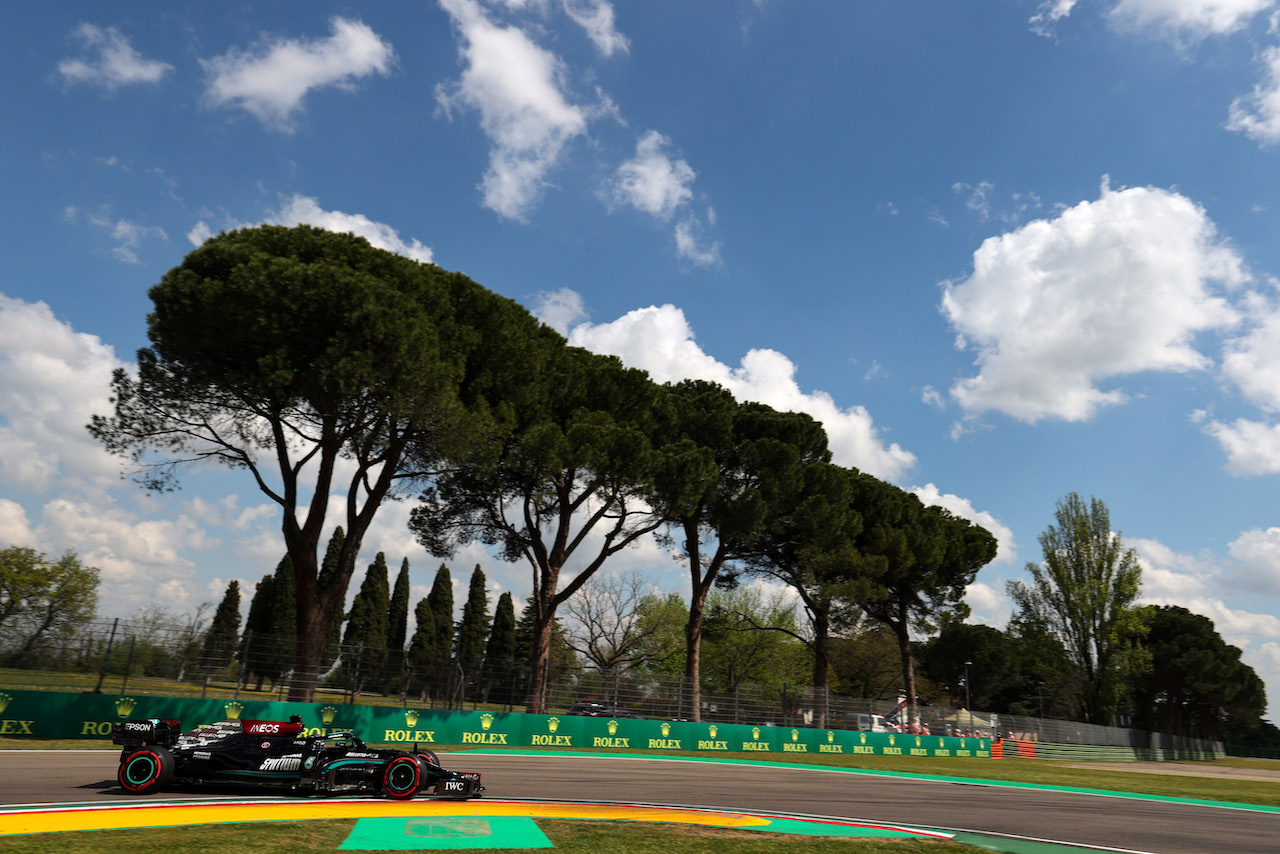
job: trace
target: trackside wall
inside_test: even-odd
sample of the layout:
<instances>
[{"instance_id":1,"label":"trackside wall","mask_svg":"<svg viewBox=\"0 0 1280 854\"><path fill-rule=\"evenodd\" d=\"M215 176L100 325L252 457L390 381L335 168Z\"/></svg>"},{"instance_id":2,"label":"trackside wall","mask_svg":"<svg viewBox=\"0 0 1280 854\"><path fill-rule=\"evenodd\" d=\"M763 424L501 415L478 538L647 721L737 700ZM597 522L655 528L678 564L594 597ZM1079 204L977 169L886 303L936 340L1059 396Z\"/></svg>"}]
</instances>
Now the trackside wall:
<instances>
[{"instance_id":1,"label":"trackside wall","mask_svg":"<svg viewBox=\"0 0 1280 854\"><path fill-rule=\"evenodd\" d=\"M408 746L459 745L482 747L554 747L566 750L644 750L648 751L745 752L777 757L802 757L806 755L877 755L990 758L991 745L988 739L687 722L417 709L356 705L97 695L14 690L0 693L0 735L34 738L109 738L114 723L130 718L173 718L182 721L184 729L225 719L287 720L292 714L301 716L308 736L348 730L366 741Z\"/></svg>"}]
</instances>

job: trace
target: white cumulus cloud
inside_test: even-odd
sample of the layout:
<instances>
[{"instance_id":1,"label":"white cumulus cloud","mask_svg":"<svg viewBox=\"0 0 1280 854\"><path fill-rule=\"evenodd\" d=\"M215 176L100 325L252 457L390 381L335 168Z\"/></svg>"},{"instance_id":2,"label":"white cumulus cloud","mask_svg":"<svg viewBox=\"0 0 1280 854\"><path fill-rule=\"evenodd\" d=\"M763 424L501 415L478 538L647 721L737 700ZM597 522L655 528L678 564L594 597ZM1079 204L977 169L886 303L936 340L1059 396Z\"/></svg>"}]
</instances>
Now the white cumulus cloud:
<instances>
[{"instance_id":1,"label":"white cumulus cloud","mask_svg":"<svg viewBox=\"0 0 1280 854\"><path fill-rule=\"evenodd\" d=\"M339 17L331 19L332 35L311 40L283 39L261 42L246 51L233 48L223 55L201 62L208 76L206 96L214 106L236 105L251 113L270 127L287 131L292 129L292 116L301 108L303 99L313 89L330 86L352 88L354 80L374 74L388 74L396 59L392 47L364 23Z\"/></svg>"},{"instance_id":2,"label":"white cumulus cloud","mask_svg":"<svg viewBox=\"0 0 1280 854\"><path fill-rule=\"evenodd\" d=\"M1280 594L1280 527L1271 527L1264 530L1256 529L1244 532L1229 545L1229 554L1243 566L1237 574L1241 583L1248 588L1272 594Z\"/></svg>"},{"instance_id":3,"label":"white cumulus cloud","mask_svg":"<svg viewBox=\"0 0 1280 854\"><path fill-rule=\"evenodd\" d=\"M922 487L916 487L911 490L926 506L938 506L985 529L997 539L998 549L992 564L1015 563L1018 557L1016 540L1012 530L989 512L975 509L970 500L953 494L943 493L931 482Z\"/></svg>"},{"instance_id":4,"label":"white cumulus cloud","mask_svg":"<svg viewBox=\"0 0 1280 854\"><path fill-rule=\"evenodd\" d=\"M86 426L93 414L109 412L109 384L112 372L119 365L112 348L95 336L76 332L58 319L44 302L30 303L0 295L0 481L10 487L43 494L68 481L99 487L118 480L119 464L88 433Z\"/></svg>"},{"instance_id":5,"label":"white cumulus cloud","mask_svg":"<svg viewBox=\"0 0 1280 854\"><path fill-rule=\"evenodd\" d=\"M650 130L639 139L634 157L619 166L612 184L612 197L616 202L630 205L644 212L664 220L670 218L674 212L692 198L690 186L697 175L684 159L675 159L667 152L671 141L659 132Z\"/></svg>"},{"instance_id":6,"label":"white cumulus cloud","mask_svg":"<svg viewBox=\"0 0 1280 854\"><path fill-rule=\"evenodd\" d=\"M267 222L282 225L308 224L331 231L342 233L350 232L367 239L373 246L405 256L421 262L432 262L433 251L416 239L404 240L395 229L384 223L374 221L364 215L324 210L315 198L296 194L286 201L279 210L268 217Z\"/></svg>"},{"instance_id":7,"label":"white cumulus cloud","mask_svg":"<svg viewBox=\"0 0 1280 854\"><path fill-rule=\"evenodd\" d=\"M289 226L305 224L339 233L351 233L364 238L373 246L408 257L419 262L429 263L433 261L433 250L416 239L403 239L395 228L385 223L376 221L363 214L323 209L315 197L295 194L283 200L278 210L269 212L263 219L262 223ZM215 230L202 219L186 235L193 246L199 246L216 234ZM240 222L226 222L222 228L232 230L248 225Z\"/></svg>"},{"instance_id":8,"label":"white cumulus cloud","mask_svg":"<svg viewBox=\"0 0 1280 854\"><path fill-rule=\"evenodd\" d=\"M564 67L557 57L539 46L520 28L495 24L475 0L440 0L461 36L460 52L465 66L459 80L436 88L436 101L447 114L458 108L478 111L482 128L492 144L489 165L481 184L484 205L505 218L523 220L532 208L567 143L587 130L588 111L569 102L563 90Z\"/></svg>"},{"instance_id":9,"label":"white cumulus cloud","mask_svg":"<svg viewBox=\"0 0 1280 854\"><path fill-rule=\"evenodd\" d=\"M126 85L157 82L174 67L162 61L144 59L123 34L113 27L100 27L83 22L74 32L74 38L92 53L89 57L66 59L59 63L58 70L64 80L73 83L85 83L100 86L111 91Z\"/></svg>"},{"instance_id":10,"label":"white cumulus cloud","mask_svg":"<svg viewBox=\"0 0 1280 854\"><path fill-rule=\"evenodd\" d=\"M737 367L726 366L701 350L681 309L671 305L634 310L610 324L583 323L570 330L569 343L600 353L617 355L626 365L646 370L657 383L678 382L684 379L702 379L719 383L731 391L738 400L762 402L778 410L808 413L825 426L834 460L841 465L853 466L883 479L894 479L915 464L915 456L895 443L886 443L868 411L862 406L840 407L825 391L803 391L795 381L795 366L786 356L774 350L754 349L745 354Z\"/></svg>"},{"instance_id":11,"label":"white cumulus cloud","mask_svg":"<svg viewBox=\"0 0 1280 854\"><path fill-rule=\"evenodd\" d=\"M70 223L86 223L106 234L115 245L111 250L111 254L121 262L129 264L139 264L138 252L144 240L152 239L167 240L167 236L163 229L155 226L147 226L122 218L115 218L109 208L101 208L96 211L83 210L75 206L68 206L63 213L63 220Z\"/></svg>"},{"instance_id":12,"label":"white cumulus cloud","mask_svg":"<svg viewBox=\"0 0 1280 854\"><path fill-rule=\"evenodd\" d=\"M1194 38L1226 34L1238 30L1256 15L1274 5L1275 0L1118 0L1110 14L1113 23L1122 29L1153 30Z\"/></svg>"},{"instance_id":13,"label":"white cumulus cloud","mask_svg":"<svg viewBox=\"0 0 1280 854\"><path fill-rule=\"evenodd\" d=\"M562 7L570 19L583 28L594 45L601 55L608 57L616 53L626 53L629 48L629 41L617 31L613 6L606 0L562 0Z\"/></svg>"},{"instance_id":14,"label":"white cumulus cloud","mask_svg":"<svg viewBox=\"0 0 1280 854\"><path fill-rule=\"evenodd\" d=\"M1125 391L1102 386L1108 380L1144 371L1181 372L1206 369L1212 363L1193 346L1197 333L1234 326L1239 317L1221 293L1249 280L1242 259L1219 235L1203 208L1178 193L1157 188L1110 189L1104 181L1100 199L1065 210L1056 219L1034 221L1014 231L986 240L974 255L974 273L962 282L945 283L942 310L958 333L957 346L975 351L978 375L957 381L950 394L971 415L992 409L1030 423L1050 417L1074 422L1092 417L1102 407L1125 401Z\"/></svg>"},{"instance_id":15,"label":"white cumulus cloud","mask_svg":"<svg viewBox=\"0 0 1280 854\"><path fill-rule=\"evenodd\" d=\"M1205 426L1206 432L1217 440L1227 457L1227 471L1237 475L1259 475L1280 473L1280 426L1241 418L1229 423L1212 421Z\"/></svg>"},{"instance_id":16,"label":"white cumulus cloud","mask_svg":"<svg viewBox=\"0 0 1280 854\"><path fill-rule=\"evenodd\" d=\"M1260 60L1265 68L1265 79L1256 86L1251 94L1235 99L1230 107L1227 129L1244 134L1261 145L1272 145L1280 141L1280 47L1271 47L1261 53Z\"/></svg>"}]
</instances>

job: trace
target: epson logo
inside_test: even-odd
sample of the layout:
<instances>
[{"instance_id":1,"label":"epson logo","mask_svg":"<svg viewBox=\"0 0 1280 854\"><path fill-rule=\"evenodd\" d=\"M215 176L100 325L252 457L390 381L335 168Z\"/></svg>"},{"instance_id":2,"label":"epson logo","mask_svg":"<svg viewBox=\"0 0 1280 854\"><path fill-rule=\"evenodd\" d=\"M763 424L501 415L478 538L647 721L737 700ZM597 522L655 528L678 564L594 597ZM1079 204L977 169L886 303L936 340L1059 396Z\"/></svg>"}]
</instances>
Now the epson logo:
<instances>
[{"instance_id":1,"label":"epson logo","mask_svg":"<svg viewBox=\"0 0 1280 854\"><path fill-rule=\"evenodd\" d=\"M144 732L152 730L152 726L150 723L134 722L129 722L124 725L125 729L129 731L140 731Z\"/></svg>"}]
</instances>

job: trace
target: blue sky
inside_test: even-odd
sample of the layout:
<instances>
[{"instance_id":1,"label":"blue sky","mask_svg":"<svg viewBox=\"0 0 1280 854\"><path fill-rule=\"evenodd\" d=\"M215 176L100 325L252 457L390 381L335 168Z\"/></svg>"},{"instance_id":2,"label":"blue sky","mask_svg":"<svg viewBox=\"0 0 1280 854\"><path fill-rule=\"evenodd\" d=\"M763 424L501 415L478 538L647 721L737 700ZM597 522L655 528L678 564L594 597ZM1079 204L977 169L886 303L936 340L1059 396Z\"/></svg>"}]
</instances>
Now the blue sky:
<instances>
[{"instance_id":1,"label":"blue sky","mask_svg":"<svg viewBox=\"0 0 1280 854\"><path fill-rule=\"evenodd\" d=\"M250 587L281 555L277 512L237 473L192 471L176 495L144 495L88 437L83 424L107 407L108 375L145 345L146 290L205 237L242 225L303 222L362 234L378 245L458 271L522 303L578 343L649 370L656 380L717 379L743 398L810 413L824 421L838 462L866 470L985 525L1000 537L1000 554L968 592L975 619L1002 627L1011 612L1004 582L1022 576L1062 495L1099 496L1145 567L1144 599L1207 614L1273 689L1280 692L1280 293L1280 2L1276 0L902 0L892 4L732 1L493 0L348 4L306 3L204 4L73 2L33 6L0 36L5 129L0 135L5 269L0 280L0 542L76 552L103 570L102 613L124 616L154 601L181 612L218 599L232 577ZM415 595L425 595L438 562L412 542L402 502L385 507L365 549L414 566ZM527 596L529 571L470 551L449 561L459 585L480 562L495 590ZM667 589L684 590L684 572L649 544L617 561Z\"/></svg>"}]
</instances>

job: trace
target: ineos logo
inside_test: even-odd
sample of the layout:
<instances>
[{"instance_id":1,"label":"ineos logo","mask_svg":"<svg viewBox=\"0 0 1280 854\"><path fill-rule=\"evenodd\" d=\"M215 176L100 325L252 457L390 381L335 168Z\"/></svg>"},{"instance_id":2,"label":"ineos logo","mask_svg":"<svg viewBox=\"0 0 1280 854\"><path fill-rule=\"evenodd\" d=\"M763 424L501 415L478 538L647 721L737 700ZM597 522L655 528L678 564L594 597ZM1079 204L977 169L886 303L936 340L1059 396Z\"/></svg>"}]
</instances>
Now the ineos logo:
<instances>
[{"instance_id":1,"label":"ineos logo","mask_svg":"<svg viewBox=\"0 0 1280 854\"><path fill-rule=\"evenodd\" d=\"M275 723L259 723L250 727L248 731L254 734L277 734L280 730L280 725Z\"/></svg>"}]
</instances>

